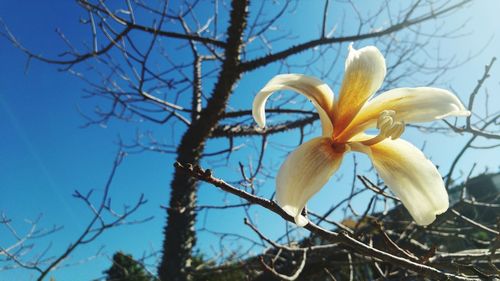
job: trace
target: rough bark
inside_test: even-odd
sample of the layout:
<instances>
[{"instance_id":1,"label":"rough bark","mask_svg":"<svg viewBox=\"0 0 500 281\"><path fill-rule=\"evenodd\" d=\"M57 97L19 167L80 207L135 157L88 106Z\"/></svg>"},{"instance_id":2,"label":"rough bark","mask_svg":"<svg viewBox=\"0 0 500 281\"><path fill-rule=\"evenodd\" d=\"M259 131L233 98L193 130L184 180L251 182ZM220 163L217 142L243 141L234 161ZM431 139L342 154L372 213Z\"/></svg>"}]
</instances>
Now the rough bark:
<instances>
[{"instance_id":1,"label":"rough bark","mask_svg":"<svg viewBox=\"0 0 500 281\"><path fill-rule=\"evenodd\" d=\"M248 0L232 1L229 27L227 31L227 39L223 61L216 85L206 107L202 111L199 119L195 119L183 136L177 150L178 155L177 162L198 164L204 149L206 140L224 114L225 108L233 87L240 77L239 57L242 40L242 35L246 25ZM189 280L189 269L191 261L191 253L196 241L194 226L196 215L194 208L196 204L197 180L181 170L176 169L171 185L171 194L169 208L167 209L168 219L164 230L165 236L163 247L163 256L159 268L160 280L177 281Z\"/></svg>"}]
</instances>

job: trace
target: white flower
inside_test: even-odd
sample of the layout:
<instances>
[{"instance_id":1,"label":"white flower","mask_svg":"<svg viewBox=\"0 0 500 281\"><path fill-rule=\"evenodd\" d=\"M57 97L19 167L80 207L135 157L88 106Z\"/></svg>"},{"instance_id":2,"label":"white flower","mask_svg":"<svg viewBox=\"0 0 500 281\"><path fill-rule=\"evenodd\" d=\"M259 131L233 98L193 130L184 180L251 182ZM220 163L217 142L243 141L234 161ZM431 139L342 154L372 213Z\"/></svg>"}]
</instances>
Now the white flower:
<instances>
[{"instance_id":1,"label":"white flower","mask_svg":"<svg viewBox=\"0 0 500 281\"><path fill-rule=\"evenodd\" d=\"M420 225L427 225L433 222L438 214L445 212L449 205L448 196L441 176L433 163L428 160L420 150L411 144L399 138L404 131L406 123L419 122L427 122L450 116L469 116L470 114L456 96L447 90L427 87L393 89L371 98L380 87L386 74L385 59L376 47L368 46L356 51L351 45L345 65L345 73L338 100L334 102L334 94L328 85L318 79L298 74L287 74L275 76L256 96L253 105L253 117L260 127L265 127L265 103L273 92L281 90L292 90L305 96L311 100L319 114L323 131L322 135L303 144L290 154L280 168L276 181L276 200L285 211L294 217L297 225L304 226L309 222L301 213L308 200L323 187L339 167L344 154L352 150L364 153L368 155L378 173L388 187L398 196L413 218ZM378 128L379 132L376 136L367 135L363 131L374 127Z\"/></svg>"}]
</instances>

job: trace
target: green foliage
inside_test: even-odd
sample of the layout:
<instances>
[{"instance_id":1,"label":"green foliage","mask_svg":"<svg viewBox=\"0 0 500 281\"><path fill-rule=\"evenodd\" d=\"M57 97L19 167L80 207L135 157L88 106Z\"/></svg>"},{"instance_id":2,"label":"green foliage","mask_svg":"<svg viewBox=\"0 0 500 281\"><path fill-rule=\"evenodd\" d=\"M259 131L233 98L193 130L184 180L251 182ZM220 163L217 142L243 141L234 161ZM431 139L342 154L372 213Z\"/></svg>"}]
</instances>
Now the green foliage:
<instances>
[{"instance_id":1,"label":"green foliage","mask_svg":"<svg viewBox=\"0 0 500 281\"><path fill-rule=\"evenodd\" d=\"M213 261L207 261L203 254L199 252L195 252L192 257L191 266L194 270L192 278L193 281L224 281L243 280L247 280L247 274L241 266L241 264L233 263L229 259L227 262L228 265L222 266L217 266Z\"/></svg>"},{"instance_id":2,"label":"green foliage","mask_svg":"<svg viewBox=\"0 0 500 281\"><path fill-rule=\"evenodd\" d=\"M113 264L109 269L104 272L107 275L106 278L107 281L153 281L154 279L145 271L143 266L139 263L133 259L132 255L127 255L121 252L116 252L113 257Z\"/></svg>"}]
</instances>

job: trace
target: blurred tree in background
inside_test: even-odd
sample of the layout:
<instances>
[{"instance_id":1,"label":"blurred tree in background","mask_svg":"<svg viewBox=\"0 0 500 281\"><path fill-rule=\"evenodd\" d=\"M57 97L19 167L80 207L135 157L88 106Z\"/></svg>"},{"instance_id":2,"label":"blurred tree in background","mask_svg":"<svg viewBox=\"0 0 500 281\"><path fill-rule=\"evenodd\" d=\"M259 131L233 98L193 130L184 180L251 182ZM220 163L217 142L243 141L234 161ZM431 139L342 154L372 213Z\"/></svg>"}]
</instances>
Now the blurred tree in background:
<instances>
[{"instance_id":1,"label":"blurred tree in background","mask_svg":"<svg viewBox=\"0 0 500 281\"><path fill-rule=\"evenodd\" d=\"M132 256L125 254L121 252L118 252L113 255L113 263L111 267L105 272L107 281L150 281L154 280L146 272L141 264L134 260Z\"/></svg>"}]
</instances>

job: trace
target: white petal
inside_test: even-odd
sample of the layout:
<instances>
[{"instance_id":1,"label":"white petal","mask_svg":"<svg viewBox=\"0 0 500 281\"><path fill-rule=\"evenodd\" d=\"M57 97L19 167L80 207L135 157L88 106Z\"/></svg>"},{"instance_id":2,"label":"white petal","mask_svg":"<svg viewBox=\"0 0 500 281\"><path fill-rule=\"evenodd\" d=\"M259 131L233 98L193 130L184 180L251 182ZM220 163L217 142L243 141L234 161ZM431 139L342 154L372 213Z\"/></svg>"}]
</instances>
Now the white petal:
<instances>
[{"instance_id":1,"label":"white petal","mask_svg":"<svg viewBox=\"0 0 500 281\"><path fill-rule=\"evenodd\" d=\"M289 155L281 167L276 179L276 199L278 204L288 213L295 218L295 221L298 226L305 226L309 221L301 213L308 200L324 186L332 175L338 168L342 159L343 153L338 153L333 150L331 138L322 137L315 138L301 145Z\"/></svg>"},{"instance_id":2,"label":"white petal","mask_svg":"<svg viewBox=\"0 0 500 281\"><path fill-rule=\"evenodd\" d=\"M339 99L337 103L334 115L335 119L335 132L340 133L352 120L367 100L379 89L382 84L386 74L386 66L384 57L377 48L373 46L369 46L356 50L352 47L352 43L349 49L349 54L345 64L345 74L339 94Z\"/></svg>"},{"instance_id":3,"label":"white petal","mask_svg":"<svg viewBox=\"0 0 500 281\"><path fill-rule=\"evenodd\" d=\"M438 214L444 213L449 208L448 195L441 176L433 163L427 159L423 153L417 148L408 142L400 139L394 140L387 139L379 143L369 147L369 155L376 170L385 183L400 199L415 221L420 225L427 225L433 222Z\"/></svg>"},{"instance_id":4,"label":"white petal","mask_svg":"<svg viewBox=\"0 0 500 281\"><path fill-rule=\"evenodd\" d=\"M265 109L265 104L270 95L275 91L286 90L291 90L299 93L305 96L311 100L319 114L323 130L323 136L331 136L333 131L332 121L330 120L334 99L334 94L328 85L322 81L313 77L297 74L284 74L282 75L278 75L268 82L264 88L257 94L254 100L252 109L253 117L260 127L265 127L266 122Z\"/></svg>"},{"instance_id":5,"label":"white petal","mask_svg":"<svg viewBox=\"0 0 500 281\"><path fill-rule=\"evenodd\" d=\"M422 87L416 88L397 88L383 93L368 101L348 127L339 138L339 140L347 140L352 136L369 128L374 128L380 113L385 110L394 110L396 113L395 118L406 123L421 122L427 122L432 121L450 116L469 116L470 112L464 106L458 98L451 92L440 88Z\"/></svg>"},{"instance_id":6,"label":"white petal","mask_svg":"<svg viewBox=\"0 0 500 281\"><path fill-rule=\"evenodd\" d=\"M444 89L427 87L420 87L416 88L398 88L382 93L369 102L363 110L373 110L379 108L396 110L396 117L407 122L427 122L451 116L469 116L470 113L453 93Z\"/></svg>"}]
</instances>

